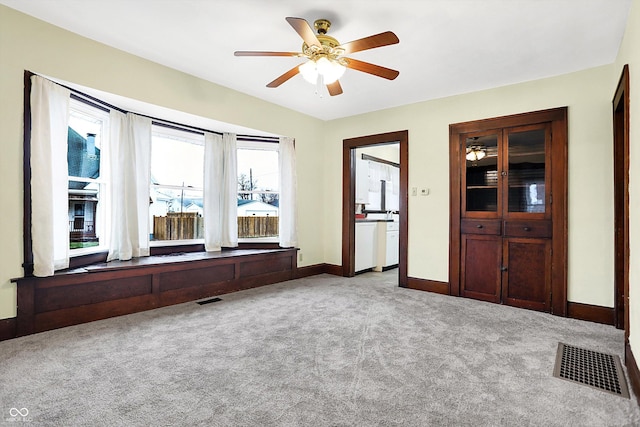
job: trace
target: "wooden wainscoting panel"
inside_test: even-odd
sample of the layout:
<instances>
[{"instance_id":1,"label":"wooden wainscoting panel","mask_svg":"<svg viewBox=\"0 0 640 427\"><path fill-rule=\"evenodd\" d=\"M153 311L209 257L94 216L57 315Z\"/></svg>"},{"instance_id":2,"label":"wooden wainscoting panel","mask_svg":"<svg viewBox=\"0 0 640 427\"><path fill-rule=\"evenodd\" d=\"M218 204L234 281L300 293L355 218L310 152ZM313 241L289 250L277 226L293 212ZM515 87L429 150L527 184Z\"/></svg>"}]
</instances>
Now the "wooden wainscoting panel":
<instances>
[{"instance_id":1,"label":"wooden wainscoting panel","mask_svg":"<svg viewBox=\"0 0 640 427\"><path fill-rule=\"evenodd\" d=\"M156 296L149 294L139 296L102 302L100 303L62 309L43 313L39 313L35 315L35 333L88 322L137 312L152 309L158 307Z\"/></svg>"},{"instance_id":2,"label":"wooden wainscoting panel","mask_svg":"<svg viewBox=\"0 0 640 427\"><path fill-rule=\"evenodd\" d=\"M21 336L58 328L156 308L288 280L295 276L297 250L291 249L244 250L224 251L220 253L197 253L164 257L147 257L133 260L94 265L83 268L59 272L50 277L28 277L16 279L18 295L18 314L16 319L0 327L0 337Z\"/></svg>"},{"instance_id":3,"label":"wooden wainscoting panel","mask_svg":"<svg viewBox=\"0 0 640 427\"><path fill-rule=\"evenodd\" d=\"M0 341L11 339L16 337L16 318L0 319Z\"/></svg>"},{"instance_id":4,"label":"wooden wainscoting panel","mask_svg":"<svg viewBox=\"0 0 640 427\"><path fill-rule=\"evenodd\" d=\"M261 274L283 271L292 270L291 261L291 257L273 256L269 256L262 259L247 261L241 259L239 268L240 274L240 278Z\"/></svg>"},{"instance_id":5,"label":"wooden wainscoting panel","mask_svg":"<svg viewBox=\"0 0 640 427\"><path fill-rule=\"evenodd\" d=\"M211 282L195 286L178 288L165 291L160 294L159 301L159 306L167 306L230 293L271 284L286 281L292 279L292 272L288 270L270 273L260 274L240 279L220 281Z\"/></svg>"},{"instance_id":6,"label":"wooden wainscoting panel","mask_svg":"<svg viewBox=\"0 0 640 427\"><path fill-rule=\"evenodd\" d=\"M41 313L68 308L99 303L112 300L121 299L150 294L152 293L151 280L151 275L138 276L123 278L116 281L112 280L97 281L88 283L66 286L38 288L36 292L34 301L36 313Z\"/></svg>"},{"instance_id":7,"label":"wooden wainscoting panel","mask_svg":"<svg viewBox=\"0 0 640 427\"><path fill-rule=\"evenodd\" d=\"M193 287L230 280L234 278L235 271L234 264L221 265L180 271L175 271L158 274L159 278L160 293L165 292L170 290Z\"/></svg>"}]
</instances>

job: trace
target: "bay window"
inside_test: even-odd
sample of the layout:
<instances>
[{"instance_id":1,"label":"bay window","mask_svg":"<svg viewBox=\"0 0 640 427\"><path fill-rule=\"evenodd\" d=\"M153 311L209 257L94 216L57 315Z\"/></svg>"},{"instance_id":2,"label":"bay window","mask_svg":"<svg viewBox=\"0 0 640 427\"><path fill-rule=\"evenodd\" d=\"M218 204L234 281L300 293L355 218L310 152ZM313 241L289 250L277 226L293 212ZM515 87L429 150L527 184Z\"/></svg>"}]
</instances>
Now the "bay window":
<instances>
[{"instance_id":1,"label":"bay window","mask_svg":"<svg viewBox=\"0 0 640 427\"><path fill-rule=\"evenodd\" d=\"M207 160L209 180L206 187L209 200L207 219L211 232L216 234L217 216L228 232L215 248L235 247L238 242L280 244L281 236L287 236L285 248L295 246L295 160L292 137L258 137L217 132L128 112L101 100L25 71L25 126L24 177L25 235L24 254L26 275L49 276L56 270L115 259L125 260L149 254L170 253L172 246L181 246L180 251L201 251L205 242L204 206L205 142L221 141L224 153L224 141L231 141L229 163ZM138 228L131 232L129 217L134 215ZM55 252L48 249L55 242Z\"/></svg>"}]
</instances>

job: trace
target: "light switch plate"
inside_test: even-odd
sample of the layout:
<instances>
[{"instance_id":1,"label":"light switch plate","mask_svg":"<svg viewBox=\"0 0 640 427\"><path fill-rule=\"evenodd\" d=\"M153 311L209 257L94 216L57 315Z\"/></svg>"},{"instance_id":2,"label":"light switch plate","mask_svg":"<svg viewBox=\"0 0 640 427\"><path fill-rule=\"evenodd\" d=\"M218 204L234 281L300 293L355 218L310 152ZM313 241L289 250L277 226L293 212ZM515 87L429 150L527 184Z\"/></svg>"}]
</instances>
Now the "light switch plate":
<instances>
[{"instance_id":1,"label":"light switch plate","mask_svg":"<svg viewBox=\"0 0 640 427\"><path fill-rule=\"evenodd\" d=\"M417 187L412 187L412 190L411 195L413 196L417 196Z\"/></svg>"}]
</instances>

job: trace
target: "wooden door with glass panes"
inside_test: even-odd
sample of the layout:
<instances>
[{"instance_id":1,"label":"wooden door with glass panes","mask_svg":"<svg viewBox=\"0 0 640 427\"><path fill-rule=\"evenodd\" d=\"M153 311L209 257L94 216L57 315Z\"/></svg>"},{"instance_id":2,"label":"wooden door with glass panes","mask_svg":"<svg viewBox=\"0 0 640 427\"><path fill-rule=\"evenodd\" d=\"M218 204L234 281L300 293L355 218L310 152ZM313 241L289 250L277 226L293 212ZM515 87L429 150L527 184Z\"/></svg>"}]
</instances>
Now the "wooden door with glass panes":
<instances>
[{"instance_id":1,"label":"wooden door with glass panes","mask_svg":"<svg viewBox=\"0 0 640 427\"><path fill-rule=\"evenodd\" d=\"M460 165L461 171L460 268L460 294L467 297L550 312L551 294L551 241L552 235L550 182L551 178L551 126L548 122L530 125L486 130L461 135Z\"/></svg>"}]
</instances>

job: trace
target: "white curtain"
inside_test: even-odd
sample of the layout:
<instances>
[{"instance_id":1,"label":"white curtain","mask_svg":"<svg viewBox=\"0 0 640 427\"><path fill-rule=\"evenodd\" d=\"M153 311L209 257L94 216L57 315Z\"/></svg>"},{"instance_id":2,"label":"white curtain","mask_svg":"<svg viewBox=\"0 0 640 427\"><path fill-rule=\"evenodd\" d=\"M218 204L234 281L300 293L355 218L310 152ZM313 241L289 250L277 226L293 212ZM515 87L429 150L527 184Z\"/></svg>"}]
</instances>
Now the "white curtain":
<instances>
[{"instance_id":1,"label":"white curtain","mask_svg":"<svg viewBox=\"0 0 640 427\"><path fill-rule=\"evenodd\" d=\"M296 174L296 159L295 154L294 139L290 137L280 137L279 144L280 195L279 202L279 245L282 247L293 247L297 246L297 222L296 213L297 200L296 189L297 185Z\"/></svg>"},{"instance_id":2,"label":"white curtain","mask_svg":"<svg viewBox=\"0 0 640 427\"><path fill-rule=\"evenodd\" d=\"M221 214L222 226L222 246L227 247L238 247L237 210L237 193L238 189L237 166L237 141L236 134L230 133L224 133L222 137L223 153L223 166L222 189L222 210Z\"/></svg>"},{"instance_id":3,"label":"white curtain","mask_svg":"<svg viewBox=\"0 0 640 427\"><path fill-rule=\"evenodd\" d=\"M33 275L42 277L53 275L55 270L68 268L69 264L68 172L67 155L68 126L70 91L40 76L32 76L30 100L31 108L31 153L30 157L31 167L32 247L34 267Z\"/></svg>"},{"instance_id":4,"label":"white curtain","mask_svg":"<svg viewBox=\"0 0 640 427\"><path fill-rule=\"evenodd\" d=\"M111 109L110 116L110 135L109 140L111 155L112 199L112 229L109 252L107 262L115 259L124 260L149 255L149 222L151 135L151 119L130 113L124 114Z\"/></svg>"},{"instance_id":5,"label":"white curtain","mask_svg":"<svg viewBox=\"0 0 640 427\"><path fill-rule=\"evenodd\" d=\"M203 201L204 232L205 244L205 251L220 251L222 246L222 195L223 169L223 144L221 135L205 132L204 166Z\"/></svg>"},{"instance_id":6,"label":"white curtain","mask_svg":"<svg viewBox=\"0 0 640 427\"><path fill-rule=\"evenodd\" d=\"M238 247L237 216L237 146L235 134L226 133L221 136L205 132L204 187L204 220L205 250L210 251L220 251L222 247Z\"/></svg>"}]
</instances>

